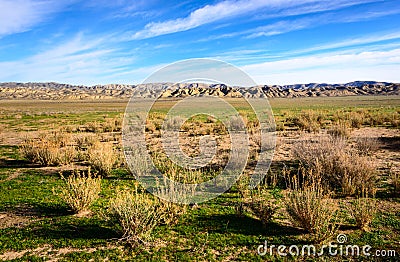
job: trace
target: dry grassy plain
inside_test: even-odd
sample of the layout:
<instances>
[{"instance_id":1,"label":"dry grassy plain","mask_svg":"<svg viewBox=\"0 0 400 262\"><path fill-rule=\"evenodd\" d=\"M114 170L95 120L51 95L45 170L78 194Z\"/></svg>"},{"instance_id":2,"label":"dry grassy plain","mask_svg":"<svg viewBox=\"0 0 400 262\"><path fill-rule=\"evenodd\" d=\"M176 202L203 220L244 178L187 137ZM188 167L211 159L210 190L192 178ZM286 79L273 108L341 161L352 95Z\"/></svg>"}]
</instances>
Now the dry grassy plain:
<instances>
[{"instance_id":1,"label":"dry grassy plain","mask_svg":"<svg viewBox=\"0 0 400 262\"><path fill-rule=\"evenodd\" d=\"M121 148L121 129L123 114L127 104L126 100L75 101L0 100L0 259L33 260L38 261L52 259L63 261L78 260L196 260L269 260L284 261L278 254L263 256L257 255L257 247L266 240L273 244L323 244L335 239L338 233L346 234L350 245L371 245L373 249L396 250L398 259L400 248L400 96L358 96L354 97L319 97L290 99L280 98L270 99L277 128L277 142L273 162L264 182L257 190L247 190L245 176L230 190L215 200L190 207L160 203L135 188L133 176L126 167ZM156 163L170 177L187 182L197 182L211 178L223 167L229 154L229 137L225 128L216 120L202 116L191 119L182 126L181 142L184 152L193 156L199 153L198 142L203 135L211 135L217 138L218 156L209 167L192 172L174 167L163 153L159 142L161 123L167 111L175 101L159 101L152 109L146 129L147 140ZM100 175L101 191L88 193L95 199L81 210L74 210L62 196L62 188L70 184L59 175L67 177L77 170L89 169ZM259 140L256 129L258 125L248 107L240 100L229 100L245 118L246 126L251 134L251 149L249 163L244 174L250 174L257 159ZM128 189L137 202L145 205L128 206L120 188ZM146 226L126 230L120 221L132 223L133 217ZM134 214L145 212L161 219L144 222ZM331 257L324 255L327 260L357 260L361 258ZM123 217L117 212L123 209L129 211L132 217ZM145 206L153 207L163 215L152 214ZM374 260L374 257L363 257L362 260ZM90 180L93 189L97 182ZM386 259L396 261L396 256Z\"/></svg>"}]
</instances>

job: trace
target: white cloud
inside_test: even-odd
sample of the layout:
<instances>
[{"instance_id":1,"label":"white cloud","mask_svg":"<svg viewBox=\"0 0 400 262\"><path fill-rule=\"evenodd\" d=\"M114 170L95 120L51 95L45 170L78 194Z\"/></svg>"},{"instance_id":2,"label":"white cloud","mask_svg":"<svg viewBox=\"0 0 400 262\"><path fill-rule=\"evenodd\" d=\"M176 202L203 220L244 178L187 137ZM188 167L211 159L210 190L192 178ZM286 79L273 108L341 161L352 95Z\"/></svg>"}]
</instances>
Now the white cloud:
<instances>
[{"instance_id":1,"label":"white cloud","mask_svg":"<svg viewBox=\"0 0 400 262\"><path fill-rule=\"evenodd\" d=\"M266 84L288 84L316 82L341 83L359 80L368 80L383 81L400 82L400 77L398 73L400 69L400 48L388 51L374 51L348 54L338 53L329 53L270 62L247 65L241 68L250 75L259 83Z\"/></svg>"},{"instance_id":2,"label":"white cloud","mask_svg":"<svg viewBox=\"0 0 400 262\"><path fill-rule=\"evenodd\" d=\"M0 37L7 35L28 31L37 25L49 19L49 16L59 11L68 4L74 2L71 0L5 0L0 0Z\"/></svg>"}]
</instances>

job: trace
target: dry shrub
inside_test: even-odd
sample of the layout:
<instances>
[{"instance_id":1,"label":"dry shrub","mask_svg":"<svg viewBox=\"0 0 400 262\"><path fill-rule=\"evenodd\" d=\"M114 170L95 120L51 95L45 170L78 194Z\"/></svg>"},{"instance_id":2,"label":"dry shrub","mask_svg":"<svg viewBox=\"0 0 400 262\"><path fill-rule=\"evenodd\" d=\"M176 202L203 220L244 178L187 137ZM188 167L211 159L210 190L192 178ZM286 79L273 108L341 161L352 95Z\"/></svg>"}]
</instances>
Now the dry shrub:
<instances>
[{"instance_id":1,"label":"dry shrub","mask_svg":"<svg viewBox=\"0 0 400 262\"><path fill-rule=\"evenodd\" d=\"M169 164L164 167L164 175L163 179L162 184L157 186L157 191L156 193L163 201L160 203L164 211L164 216L162 220L163 224L176 224L181 216L187 212L187 204L189 204L191 199L195 194L197 185L192 183L196 180L196 176L191 172L180 172L173 164ZM182 182L180 183L174 183L176 182Z\"/></svg>"},{"instance_id":2,"label":"dry shrub","mask_svg":"<svg viewBox=\"0 0 400 262\"><path fill-rule=\"evenodd\" d=\"M116 164L118 160L118 156L115 149L114 150L113 144L109 143L103 143L97 142L88 148L87 155L87 159L89 163L94 169L98 171L100 175L105 176L109 175L111 173L112 169Z\"/></svg>"},{"instance_id":3,"label":"dry shrub","mask_svg":"<svg viewBox=\"0 0 400 262\"><path fill-rule=\"evenodd\" d=\"M103 133L104 132L117 132L121 131L122 127L122 118L120 115L118 118L118 116L114 118L106 118L104 123L101 123Z\"/></svg>"},{"instance_id":4,"label":"dry shrub","mask_svg":"<svg viewBox=\"0 0 400 262\"><path fill-rule=\"evenodd\" d=\"M66 165L72 163L77 156L77 152L74 146L67 146L58 149L56 164L61 165Z\"/></svg>"},{"instance_id":5,"label":"dry shrub","mask_svg":"<svg viewBox=\"0 0 400 262\"><path fill-rule=\"evenodd\" d=\"M362 156L348 148L345 139L337 137L320 138L315 140L304 140L296 144L293 151L295 156L305 168L312 171L312 176L319 178L332 189L341 189L343 195L351 195L356 194L360 195L366 189L370 194L374 194L376 187L376 182L375 165L367 156Z\"/></svg>"},{"instance_id":6,"label":"dry shrub","mask_svg":"<svg viewBox=\"0 0 400 262\"><path fill-rule=\"evenodd\" d=\"M400 126L400 119L393 119L390 121L390 125L395 128L399 128Z\"/></svg>"},{"instance_id":7,"label":"dry shrub","mask_svg":"<svg viewBox=\"0 0 400 262\"><path fill-rule=\"evenodd\" d=\"M313 111L302 111L299 116L289 118L288 120L291 122L301 130L304 131L317 133L320 130L323 124L324 117L320 114Z\"/></svg>"},{"instance_id":8,"label":"dry shrub","mask_svg":"<svg viewBox=\"0 0 400 262\"><path fill-rule=\"evenodd\" d=\"M261 221L264 226L271 222L274 215L279 208L278 202L277 200L273 198L273 196L264 189L259 188L255 190L251 196L251 198L250 202L246 204L251 213L255 215Z\"/></svg>"},{"instance_id":9,"label":"dry shrub","mask_svg":"<svg viewBox=\"0 0 400 262\"><path fill-rule=\"evenodd\" d=\"M376 199L370 198L367 196L368 197L358 198L350 203L350 205L348 205L348 209L350 213L355 220L357 228L358 228L364 231L368 231L369 230L369 226L371 223L377 211L377 204L375 200Z\"/></svg>"},{"instance_id":10,"label":"dry shrub","mask_svg":"<svg viewBox=\"0 0 400 262\"><path fill-rule=\"evenodd\" d=\"M139 178L149 174L151 170L151 164L147 158L146 160L146 155L148 154L145 150L137 148L133 148L129 153L127 157L128 157L127 161L129 162L129 166L130 170L135 178L135 179L139 179Z\"/></svg>"},{"instance_id":11,"label":"dry shrub","mask_svg":"<svg viewBox=\"0 0 400 262\"><path fill-rule=\"evenodd\" d=\"M163 124L162 128L165 130L179 130L181 126L181 124L185 122L184 118L183 118L179 116L170 116L172 117L168 117Z\"/></svg>"},{"instance_id":12,"label":"dry shrub","mask_svg":"<svg viewBox=\"0 0 400 262\"><path fill-rule=\"evenodd\" d=\"M150 239L151 233L155 226L161 222L164 212L158 201L145 192L140 192L136 183L133 191L125 190L117 192L116 197L112 199L109 205L108 214L109 219L116 222L120 227L124 239L133 245L137 245L145 243Z\"/></svg>"},{"instance_id":13,"label":"dry shrub","mask_svg":"<svg viewBox=\"0 0 400 262\"><path fill-rule=\"evenodd\" d=\"M100 140L99 136L95 134L79 133L74 138L76 144L80 149L84 149L89 147L92 146L100 141Z\"/></svg>"},{"instance_id":14,"label":"dry shrub","mask_svg":"<svg viewBox=\"0 0 400 262\"><path fill-rule=\"evenodd\" d=\"M145 130L146 132L155 133L157 129L157 128L154 122L152 121L147 121L146 123Z\"/></svg>"},{"instance_id":15,"label":"dry shrub","mask_svg":"<svg viewBox=\"0 0 400 262\"><path fill-rule=\"evenodd\" d=\"M78 171L74 171L74 173L66 178L62 174L61 176L65 183L65 185L59 188L59 192L52 191L57 195L65 202L66 202L74 212L80 214L88 212L91 205L98 198L101 191L101 179L91 174L90 169L88 169L86 176L82 170L82 172Z\"/></svg>"},{"instance_id":16,"label":"dry shrub","mask_svg":"<svg viewBox=\"0 0 400 262\"><path fill-rule=\"evenodd\" d=\"M96 121L92 121L94 122L87 122L85 125L84 130L87 132L91 132L98 133L103 131L102 127L100 123Z\"/></svg>"},{"instance_id":17,"label":"dry shrub","mask_svg":"<svg viewBox=\"0 0 400 262\"><path fill-rule=\"evenodd\" d=\"M332 137L347 138L345 139L349 138L351 133L348 124L345 122L339 122L334 125L327 131L329 135L334 136Z\"/></svg>"},{"instance_id":18,"label":"dry shrub","mask_svg":"<svg viewBox=\"0 0 400 262\"><path fill-rule=\"evenodd\" d=\"M376 190L376 168L375 163L366 157L353 152L347 154L343 155L337 164L335 171L337 176L337 179L341 179L342 194L347 196L356 194L357 195L361 195L365 190L370 194L375 194Z\"/></svg>"},{"instance_id":19,"label":"dry shrub","mask_svg":"<svg viewBox=\"0 0 400 262\"><path fill-rule=\"evenodd\" d=\"M374 152L378 150L379 146L379 142L377 138L367 137L359 137L355 139L355 147L361 155L369 155Z\"/></svg>"},{"instance_id":20,"label":"dry shrub","mask_svg":"<svg viewBox=\"0 0 400 262\"><path fill-rule=\"evenodd\" d=\"M243 117L243 118L239 115L237 116L231 116L229 119L229 128L234 131L242 131L246 130L246 124L248 121L246 117Z\"/></svg>"},{"instance_id":21,"label":"dry shrub","mask_svg":"<svg viewBox=\"0 0 400 262\"><path fill-rule=\"evenodd\" d=\"M38 139L25 139L20 145L19 150L21 155L26 159L31 162L40 164L46 166L62 165L69 164L74 161L77 155L76 149L72 144L71 140L71 136L65 133L55 132L49 133L41 134Z\"/></svg>"},{"instance_id":22,"label":"dry shrub","mask_svg":"<svg viewBox=\"0 0 400 262\"><path fill-rule=\"evenodd\" d=\"M400 172L392 169L392 166L390 166L389 169L389 176L391 181L392 187L393 185L393 190L395 194L400 194Z\"/></svg>"},{"instance_id":23,"label":"dry shrub","mask_svg":"<svg viewBox=\"0 0 400 262\"><path fill-rule=\"evenodd\" d=\"M332 199L329 198L330 193L325 190L322 184L317 181L313 183L307 183L300 187L296 179L292 179L292 186L294 189L289 191L286 195L284 201L286 208L286 210L293 224L304 229L308 232L311 233L313 241L318 243L328 239L336 234L338 227L338 215L337 208Z\"/></svg>"},{"instance_id":24,"label":"dry shrub","mask_svg":"<svg viewBox=\"0 0 400 262\"><path fill-rule=\"evenodd\" d=\"M352 128L361 128L363 124L365 115L365 112L363 111L358 111L356 112L350 112L348 118L349 118L348 120Z\"/></svg>"},{"instance_id":25,"label":"dry shrub","mask_svg":"<svg viewBox=\"0 0 400 262\"><path fill-rule=\"evenodd\" d=\"M157 195L161 198L160 204L163 211L163 216L160 222L167 225L171 225L176 224L179 220L179 218L187 212L187 207L186 202L187 200L186 191L183 187L179 186L172 186L172 183L170 183L170 186L166 186L158 189ZM166 185L169 183L164 180L164 184Z\"/></svg>"}]
</instances>

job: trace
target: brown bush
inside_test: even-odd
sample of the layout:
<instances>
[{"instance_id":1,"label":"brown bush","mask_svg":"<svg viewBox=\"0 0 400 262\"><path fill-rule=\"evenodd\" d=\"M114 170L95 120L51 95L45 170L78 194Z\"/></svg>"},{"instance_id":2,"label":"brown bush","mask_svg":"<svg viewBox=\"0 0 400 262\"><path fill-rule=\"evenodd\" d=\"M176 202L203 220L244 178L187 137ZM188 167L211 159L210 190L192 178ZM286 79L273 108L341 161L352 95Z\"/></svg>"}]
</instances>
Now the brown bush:
<instances>
[{"instance_id":1,"label":"brown bush","mask_svg":"<svg viewBox=\"0 0 400 262\"><path fill-rule=\"evenodd\" d=\"M361 155L369 155L374 152L378 150L379 146L379 142L378 139L370 137L359 137L355 139L355 147Z\"/></svg>"},{"instance_id":2,"label":"brown bush","mask_svg":"<svg viewBox=\"0 0 400 262\"><path fill-rule=\"evenodd\" d=\"M100 139L98 135L94 134L82 133L78 133L80 134L75 135L74 140L77 146L81 149L85 149L91 146L92 146L100 141Z\"/></svg>"},{"instance_id":3,"label":"brown bush","mask_svg":"<svg viewBox=\"0 0 400 262\"><path fill-rule=\"evenodd\" d=\"M246 206L250 211L251 213L257 217L261 221L264 226L268 225L272 220L274 215L279 208L278 202L277 200L273 198L273 196L264 189L259 188L254 191L251 196L251 200L247 203L246 202Z\"/></svg>"},{"instance_id":4,"label":"brown bush","mask_svg":"<svg viewBox=\"0 0 400 262\"><path fill-rule=\"evenodd\" d=\"M335 124L326 132L330 135L334 137L342 138L346 138L346 139L350 137L350 129L347 123L345 122L340 122Z\"/></svg>"},{"instance_id":5,"label":"brown bush","mask_svg":"<svg viewBox=\"0 0 400 262\"><path fill-rule=\"evenodd\" d=\"M349 116L349 120L348 118L351 127L354 128L361 128L364 121L365 113L364 111L358 111L356 112L350 112Z\"/></svg>"},{"instance_id":6,"label":"brown bush","mask_svg":"<svg viewBox=\"0 0 400 262\"><path fill-rule=\"evenodd\" d=\"M328 185L332 190L337 189L341 189L341 193L345 195L361 194L365 189L371 194L375 193L376 184L375 164L368 157L362 156L348 148L346 141L342 138L334 137L322 138L315 140L305 140L297 143L294 148L294 155L305 168L313 170L313 176L321 177L322 181Z\"/></svg>"}]
</instances>

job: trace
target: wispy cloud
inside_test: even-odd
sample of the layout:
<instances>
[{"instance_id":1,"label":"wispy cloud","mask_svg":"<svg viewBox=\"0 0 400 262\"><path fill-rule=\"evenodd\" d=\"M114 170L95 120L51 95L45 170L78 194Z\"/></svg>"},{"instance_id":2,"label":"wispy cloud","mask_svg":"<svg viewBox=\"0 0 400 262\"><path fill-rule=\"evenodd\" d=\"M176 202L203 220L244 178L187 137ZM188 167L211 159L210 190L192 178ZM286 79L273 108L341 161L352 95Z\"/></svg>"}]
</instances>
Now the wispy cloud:
<instances>
[{"instance_id":1,"label":"wispy cloud","mask_svg":"<svg viewBox=\"0 0 400 262\"><path fill-rule=\"evenodd\" d=\"M304 19L298 19L289 21L281 21L271 24L264 26L259 27L253 30L250 30L244 33L251 33L245 38L253 38L265 36L270 36L282 34L311 27L315 22L315 21L320 20L317 18L308 18Z\"/></svg>"},{"instance_id":2,"label":"wispy cloud","mask_svg":"<svg viewBox=\"0 0 400 262\"><path fill-rule=\"evenodd\" d=\"M309 53L318 51L333 50L331 49L345 48L363 45L383 42L395 40L400 40L400 31L398 32L382 32L378 34L366 35L361 36L330 43L326 44L322 44L308 48L299 50L295 50L285 54L286 55L292 55L290 56Z\"/></svg>"},{"instance_id":3,"label":"wispy cloud","mask_svg":"<svg viewBox=\"0 0 400 262\"><path fill-rule=\"evenodd\" d=\"M398 81L396 74L398 71L400 63L400 48L386 51L376 51L346 54L338 53L329 53L321 54L270 62L260 63L243 66L242 69L249 73L258 83L281 84L288 84L318 82L328 82L332 83L347 82L358 80L392 81L394 82Z\"/></svg>"},{"instance_id":4,"label":"wispy cloud","mask_svg":"<svg viewBox=\"0 0 400 262\"><path fill-rule=\"evenodd\" d=\"M23 32L27 31L31 29L35 26L47 20L50 16L59 11L64 7L73 2L73 0L0 0L0 37L11 34Z\"/></svg>"},{"instance_id":5,"label":"wispy cloud","mask_svg":"<svg viewBox=\"0 0 400 262\"><path fill-rule=\"evenodd\" d=\"M275 7L291 6L309 2L316 2L311 0L292 1L288 0L275 0L271 1L257 0L244 0L232 1L226 0L213 5L207 5L192 12L187 17L161 22L154 22L147 24L143 30L135 33L132 37L134 39L140 39L149 38L161 35L184 31L206 24L232 17L249 13L261 8L270 7Z\"/></svg>"},{"instance_id":6,"label":"wispy cloud","mask_svg":"<svg viewBox=\"0 0 400 262\"><path fill-rule=\"evenodd\" d=\"M246 38L253 38L265 36L270 36L277 35L299 30L312 28L328 24L335 24L357 22L381 17L388 16L400 13L400 9L394 9L392 10L378 11L355 14L333 13L331 12L312 16L308 17L289 20L284 20L264 26L261 26L254 29L242 32L242 34L250 33Z\"/></svg>"},{"instance_id":7,"label":"wispy cloud","mask_svg":"<svg viewBox=\"0 0 400 262\"><path fill-rule=\"evenodd\" d=\"M135 58L135 54L127 54L114 47L109 47L107 41L108 37L96 38L91 38L85 37L81 32L69 40L50 49L17 61L0 62L0 79L9 79L13 81L53 81L80 84L92 84L110 82L115 82L112 76L122 71L126 71L128 65L133 65Z\"/></svg>"},{"instance_id":8,"label":"wispy cloud","mask_svg":"<svg viewBox=\"0 0 400 262\"><path fill-rule=\"evenodd\" d=\"M336 1L318 0L300 0L296 1L288 0L274 0L270 1L258 0L226 0L213 5L207 5L192 12L186 17L160 22L152 22L146 25L144 29L133 34L132 39L143 39L173 33L189 30L200 26L206 24L225 19L243 15L249 15L255 11L259 11L263 9L269 11L267 16L272 17L288 16L293 15L306 14L324 11L336 9L364 3L376 2L378 0L352 0L348 1L340 0Z\"/></svg>"}]
</instances>

